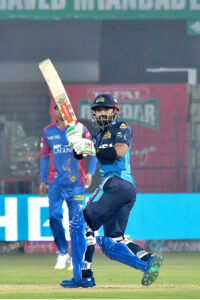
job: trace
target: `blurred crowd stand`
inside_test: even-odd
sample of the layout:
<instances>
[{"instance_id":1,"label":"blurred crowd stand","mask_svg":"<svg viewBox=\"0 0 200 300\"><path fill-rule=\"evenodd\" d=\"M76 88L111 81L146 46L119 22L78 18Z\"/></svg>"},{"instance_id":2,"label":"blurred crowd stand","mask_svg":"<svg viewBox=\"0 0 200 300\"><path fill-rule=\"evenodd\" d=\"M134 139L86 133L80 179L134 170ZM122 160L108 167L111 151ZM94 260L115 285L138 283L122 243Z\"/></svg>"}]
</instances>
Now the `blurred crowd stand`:
<instances>
[{"instance_id":1,"label":"blurred crowd stand","mask_svg":"<svg viewBox=\"0 0 200 300\"><path fill-rule=\"evenodd\" d=\"M40 142L38 137L28 136L25 133L25 131L21 123L16 121L7 121L4 116L0 116L0 136L2 144L0 149L0 190L1 194L20 193L35 193L37 192L39 176L39 144Z\"/></svg>"}]
</instances>

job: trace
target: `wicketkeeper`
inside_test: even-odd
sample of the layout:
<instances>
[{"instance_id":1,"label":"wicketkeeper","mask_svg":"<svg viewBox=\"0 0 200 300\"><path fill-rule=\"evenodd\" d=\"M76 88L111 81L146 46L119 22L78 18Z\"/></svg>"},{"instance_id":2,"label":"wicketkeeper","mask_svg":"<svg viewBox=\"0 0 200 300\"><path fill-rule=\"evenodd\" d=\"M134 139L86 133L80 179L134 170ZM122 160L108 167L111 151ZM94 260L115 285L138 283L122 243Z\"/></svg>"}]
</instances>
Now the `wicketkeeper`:
<instances>
[{"instance_id":1,"label":"wicketkeeper","mask_svg":"<svg viewBox=\"0 0 200 300\"><path fill-rule=\"evenodd\" d=\"M61 286L70 288L83 287L92 287L96 285L91 267L96 239L104 254L110 258L126 264L143 272L142 285L149 285L156 280L163 257L159 254L148 253L138 245L131 239L124 236L130 213L136 199L136 183L131 175L130 160L130 154L132 138L132 131L127 123L117 119L121 108L111 94L103 94L96 97L91 108L94 122L100 129L98 133L94 135L91 141L81 137L78 128L69 128L66 133L69 144L73 147L75 156L78 160L89 155L97 157L99 164L102 177L101 183L91 197L86 207L83 211L79 208L76 215L70 223L70 230L72 246L72 256L74 267L74 278L71 280L65 280L61 282ZM103 224L104 236L100 236L95 239L94 231L98 230Z\"/></svg>"}]
</instances>

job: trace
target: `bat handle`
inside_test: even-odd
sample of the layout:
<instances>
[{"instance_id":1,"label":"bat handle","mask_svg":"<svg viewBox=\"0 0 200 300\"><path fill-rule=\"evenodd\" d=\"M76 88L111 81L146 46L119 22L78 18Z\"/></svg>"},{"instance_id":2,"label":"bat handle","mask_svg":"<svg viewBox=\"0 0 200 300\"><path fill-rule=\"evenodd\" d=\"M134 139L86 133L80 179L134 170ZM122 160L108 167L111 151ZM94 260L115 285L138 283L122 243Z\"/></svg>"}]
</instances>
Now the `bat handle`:
<instances>
[{"instance_id":1,"label":"bat handle","mask_svg":"<svg viewBox=\"0 0 200 300\"><path fill-rule=\"evenodd\" d=\"M70 127L75 127L76 125L74 121L68 124Z\"/></svg>"}]
</instances>

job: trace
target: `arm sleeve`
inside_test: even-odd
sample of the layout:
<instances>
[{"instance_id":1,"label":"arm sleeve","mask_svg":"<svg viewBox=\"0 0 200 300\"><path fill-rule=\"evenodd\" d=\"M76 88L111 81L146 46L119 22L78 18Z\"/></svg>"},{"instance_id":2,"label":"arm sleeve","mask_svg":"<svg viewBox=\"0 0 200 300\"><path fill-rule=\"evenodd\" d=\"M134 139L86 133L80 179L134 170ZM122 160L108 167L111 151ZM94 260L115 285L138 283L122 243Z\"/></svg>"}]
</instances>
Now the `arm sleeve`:
<instances>
[{"instance_id":1,"label":"arm sleeve","mask_svg":"<svg viewBox=\"0 0 200 300\"><path fill-rule=\"evenodd\" d=\"M40 180L41 184L43 182L47 183L48 181L49 164L50 158L50 148L47 142L44 133L41 140L40 149Z\"/></svg>"},{"instance_id":2,"label":"arm sleeve","mask_svg":"<svg viewBox=\"0 0 200 300\"><path fill-rule=\"evenodd\" d=\"M48 179L49 167L49 162L50 158L48 157L40 157L40 182L43 183L43 182L48 183Z\"/></svg>"},{"instance_id":3,"label":"arm sleeve","mask_svg":"<svg viewBox=\"0 0 200 300\"><path fill-rule=\"evenodd\" d=\"M95 156L90 156L90 159L88 171L90 173L94 176L95 173L98 160L97 159Z\"/></svg>"},{"instance_id":4,"label":"arm sleeve","mask_svg":"<svg viewBox=\"0 0 200 300\"><path fill-rule=\"evenodd\" d=\"M132 130L127 124L123 123L122 123L118 129L117 132L115 140L115 144L118 143L123 143L128 145L128 147L131 143L132 139Z\"/></svg>"}]
</instances>

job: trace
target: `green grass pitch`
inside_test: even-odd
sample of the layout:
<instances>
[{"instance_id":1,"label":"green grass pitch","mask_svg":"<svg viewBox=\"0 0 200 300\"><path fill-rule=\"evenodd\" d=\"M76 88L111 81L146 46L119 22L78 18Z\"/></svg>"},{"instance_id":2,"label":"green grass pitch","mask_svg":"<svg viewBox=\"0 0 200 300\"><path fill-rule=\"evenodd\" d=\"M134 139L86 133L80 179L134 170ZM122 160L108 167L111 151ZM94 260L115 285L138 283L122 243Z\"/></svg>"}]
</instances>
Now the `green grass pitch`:
<instances>
[{"instance_id":1,"label":"green grass pitch","mask_svg":"<svg viewBox=\"0 0 200 300\"><path fill-rule=\"evenodd\" d=\"M54 266L57 255L49 254L0 254L0 299L21 299L26 298L45 299L57 299L61 298L70 299L156 299L196 299L200 298L200 252L196 253L164 253L164 261L160 271L159 277L152 286L145 287L140 284L142 273L127 266L110 260L102 254L95 254L93 268L97 285L96 287L88 289L65 289L59 286L59 282L64 279L70 279L72 276L72 272L66 271L54 271Z\"/></svg>"}]
</instances>

